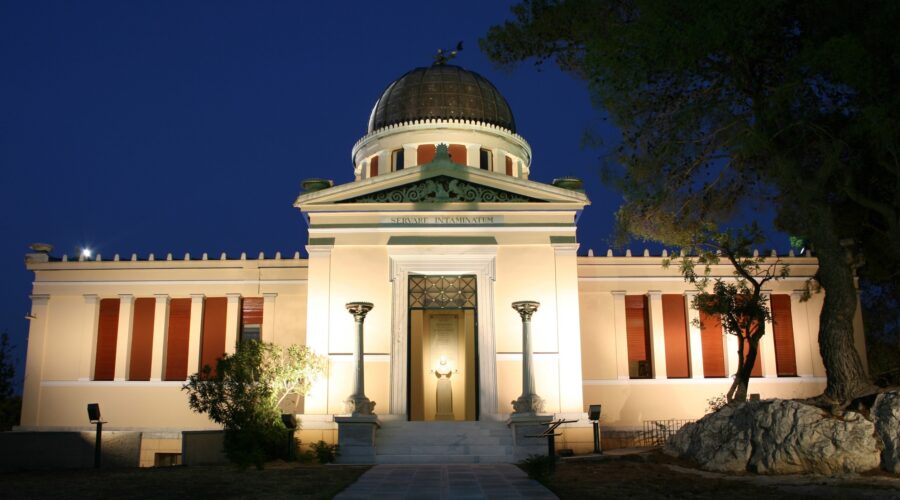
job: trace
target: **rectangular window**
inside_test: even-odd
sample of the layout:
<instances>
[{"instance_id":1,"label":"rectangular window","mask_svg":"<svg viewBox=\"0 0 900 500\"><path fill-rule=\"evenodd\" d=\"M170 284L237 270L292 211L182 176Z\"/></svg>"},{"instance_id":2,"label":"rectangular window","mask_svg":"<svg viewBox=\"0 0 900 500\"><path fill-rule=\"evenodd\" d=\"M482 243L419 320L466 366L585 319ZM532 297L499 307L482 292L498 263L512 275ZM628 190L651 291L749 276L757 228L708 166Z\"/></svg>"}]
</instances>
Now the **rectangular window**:
<instances>
[{"instance_id":1,"label":"rectangular window","mask_svg":"<svg viewBox=\"0 0 900 500\"><path fill-rule=\"evenodd\" d=\"M217 361L225 354L226 315L227 305L227 298L223 297L215 297L205 299L203 314L203 321L201 339L201 354L200 367L209 366L215 371Z\"/></svg>"},{"instance_id":2,"label":"rectangular window","mask_svg":"<svg viewBox=\"0 0 900 500\"><path fill-rule=\"evenodd\" d=\"M629 377L634 378L652 378L652 371L650 357L650 338L647 301L647 297L643 295L627 296L625 297L626 315L626 323L629 365Z\"/></svg>"},{"instance_id":3,"label":"rectangular window","mask_svg":"<svg viewBox=\"0 0 900 500\"><path fill-rule=\"evenodd\" d=\"M398 171L404 169L404 150L403 148L392 151L392 165L393 171Z\"/></svg>"},{"instance_id":4,"label":"rectangular window","mask_svg":"<svg viewBox=\"0 0 900 500\"><path fill-rule=\"evenodd\" d=\"M510 156L506 156L506 175L512 176L513 174L513 160Z\"/></svg>"},{"instance_id":5,"label":"rectangular window","mask_svg":"<svg viewBox=\"0 0 900 500\"><path fill-rule=\"evenodd\" d=\"M701 311L700 313L701 333L701 343L704 372L704 377L709 378L713 378L726 377L724 344L723 329L718 317L707 314Z\"/></svg>"},{"instance_id":6,"label":"rectangular window","mask_svg":"<svg viewBox=\"0 0 900 500\"><path fill-rule=\"evenodd\" d=\"M376 156L370 160L370 164L369 177L371 178L377 176L379 171L379 158Z\"/></svg>"},{"instance_id":7,"label":"rectangular window","mask_svg":"<svg viewBox=\"0 0 900 500\"><path fill-rule=\"evenodd\" d=\"M436 154L436 147L431 144L426 144L418 146L417 151L417 165L422 165L427 164L432 162Z\"/></svg>"},{"instance_id":8,"label":"rectangular window","mask_svg":"<svg viewBox=\"0 0 900 500\"><path fill-rule=\"evenodd\" d=\"M261 329L263 321L263 298L245 298L242 300L240 341L251 340L261 340Z\"/></svg>"},{"instance_id":9,"label":"rectangular window","mask_svg":"<svg viewBox=\"0 0 900 500\"><path fill-rule=\"evenodd\" d=\"M479 165L482 170L492 171L492 151L485 149L480 149L479 154Z\"/></svg>"},{"instance_id":10,"label":"rectangular window","mask_svg":"<svg viewBox=\"0 0 900 500\"><path fill-rule=\"evenodd\" d=\"M191 299L186 297L179 299L171 299L169 306L169 319L166 352L165 380L187 380L189 331L190 327Z\"/></svg>"},{"instance_id":11,"label":"rectangular window","mask_svg":"<svg viewBox=\"0 0 900 500\"><path fill-rule=\"evenodd\" d=\"M663 294L662 301L664 334L667 374L667 378L686 378L690 377L687 325L684 296L680 294Z\"/></svg>"},{"instance_id":12,"label":"rectangular window","mask_svg":"<svg viewBox=\"0 0 900 500\"><path fill-rule=\"evenodd\" d=\"M467 165L467 150L466 146L458 144L450 144L448 150L452 162L463 166Z\"/></svg>"},{"instance_id":13,"label":"rectangular window","mask_svg":"<svg viewBox=\"0 0 900 500\"><path fill-rule=\"evenodd\" d=\"M796 376L797 374L793 327L792 322L791 300L789 295L783 294L772 294L771 299L771 311L773 319L773 331L776 359L777 376Z\"/></svg>"},{"instance_id":14,"label":"rectangular window","mask_svg":"<svg viewBox=\"0 0 900 500\"><path fill-rule=\"evenodd\" d=\"M156 298L136 298L134 302L134 310L131 345L131 358L130 362L128 380L146 381L150 379L152 358L152 346Z\"/></svg>"},{"instance_id":15,"label":"rectangular window","mask_svg":"<svg viewBox=\"0 0 900 500\"><path fill-rule=\"evenodd\" d=\"M114 380L115 370L117 334L119 317L120 299L100 299L96 352L95 357L94 380L109 381Z\"/></svg>"}]
</instances>

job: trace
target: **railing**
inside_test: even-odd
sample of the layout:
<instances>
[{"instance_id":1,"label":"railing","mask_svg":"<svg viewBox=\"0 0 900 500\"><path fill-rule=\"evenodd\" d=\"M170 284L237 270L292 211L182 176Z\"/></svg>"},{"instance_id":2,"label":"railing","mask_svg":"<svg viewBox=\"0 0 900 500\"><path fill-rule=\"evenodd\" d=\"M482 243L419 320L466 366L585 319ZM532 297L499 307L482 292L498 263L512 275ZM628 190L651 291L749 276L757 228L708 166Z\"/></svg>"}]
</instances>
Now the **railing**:
<instances>
[{"instance_id":1,"label":"railing","mask_svg":"<svg viewBox=\"0 0 900 500\"><path fill-rule=\"evenodd\" d=\"M658 447L665 446L669 439L677 433L684 425L694 422L694 420L680 419L670 419L666 420L647 420L643 422L643 429L639 446L650 447Z\"/></svg>"}]
</instances>

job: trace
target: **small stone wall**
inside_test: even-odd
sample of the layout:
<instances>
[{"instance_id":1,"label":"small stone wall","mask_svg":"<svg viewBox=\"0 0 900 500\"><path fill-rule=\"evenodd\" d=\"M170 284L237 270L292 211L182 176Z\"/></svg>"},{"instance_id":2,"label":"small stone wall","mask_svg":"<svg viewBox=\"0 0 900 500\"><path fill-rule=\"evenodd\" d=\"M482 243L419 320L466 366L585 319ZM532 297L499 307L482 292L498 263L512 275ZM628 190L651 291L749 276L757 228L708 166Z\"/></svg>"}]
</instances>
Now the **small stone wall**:
<instances>
[{"instance_id":1,"label":"small stone wall","mask_svg":"<svg viewBox=\"0 0 900 500\"><path fill-rule=\"evenodd\" d=\"M209 431L186 431L182 433L182 464L187 465L210 465L227 464L228 460L224 451L224 431L220 430L211 430Z\"/></svg>"},{"instance_id":2,"label":"small stone wall","mask_svg":"<svg viewBox=\"0 0 900 500\"><path fill-rule=\"evenodd\" d=\"M94 466L95 432L10 432L0 433L0 470L19 470L89 468ZM114 431L103 431L102 436L102 449L101 466L107 468L139 467L142 432Z\"/></svg>"}]
</instances>

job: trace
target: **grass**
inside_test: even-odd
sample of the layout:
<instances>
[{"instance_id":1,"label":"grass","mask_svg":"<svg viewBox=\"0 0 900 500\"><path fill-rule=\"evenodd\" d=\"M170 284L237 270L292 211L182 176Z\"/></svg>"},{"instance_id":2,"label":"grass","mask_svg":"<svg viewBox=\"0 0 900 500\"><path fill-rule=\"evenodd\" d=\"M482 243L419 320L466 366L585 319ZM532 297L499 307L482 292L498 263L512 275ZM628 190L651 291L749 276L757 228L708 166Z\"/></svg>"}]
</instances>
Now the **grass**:
<instances>
[{"instance_id":1,"label":"grass","mask_svg":"<svg viewBox=\"0 0 900 500\"><path fill-rule=\"evenodd\" d=\"M212 499L235 498L289 498L322 499L331 498L355 481L369 466L308 465L276 462L269 464L263 471L252 468L241 470L231 466L202 466L132 469L5 472L0 475L3 499L116 498L195 498Z\"/></svg>"}]
</instances>

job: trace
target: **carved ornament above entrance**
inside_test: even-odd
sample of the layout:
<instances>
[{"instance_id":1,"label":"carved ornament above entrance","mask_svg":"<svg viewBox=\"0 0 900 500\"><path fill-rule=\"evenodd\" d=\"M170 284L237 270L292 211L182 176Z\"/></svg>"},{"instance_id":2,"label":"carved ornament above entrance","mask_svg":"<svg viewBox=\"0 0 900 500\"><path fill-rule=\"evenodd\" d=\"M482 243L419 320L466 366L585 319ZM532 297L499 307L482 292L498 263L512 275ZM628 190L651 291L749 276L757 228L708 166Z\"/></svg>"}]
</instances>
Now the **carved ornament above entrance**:
<instances>
[{"instance_id":1,"label":"carved ornament above entrance","mask_svg":"<svg viewBox=\"0 0 900 500\"><path fill-rule=\"evenodd\" d=\"M426 180L389 189L346 200L345 203L401 203L405 202L418 203L486 202L490 203L525 202L542 202L542 200L488 187L478 185L448 176L438 176Z\"/></svg>"}]
</instances>

